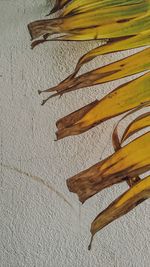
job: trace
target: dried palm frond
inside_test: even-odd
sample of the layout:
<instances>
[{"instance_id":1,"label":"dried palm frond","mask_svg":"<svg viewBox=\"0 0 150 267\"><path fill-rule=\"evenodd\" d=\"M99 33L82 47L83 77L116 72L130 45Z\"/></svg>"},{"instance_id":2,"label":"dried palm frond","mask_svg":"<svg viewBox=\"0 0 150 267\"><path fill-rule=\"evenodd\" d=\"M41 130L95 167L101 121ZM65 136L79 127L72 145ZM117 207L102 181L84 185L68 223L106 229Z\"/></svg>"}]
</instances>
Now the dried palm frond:
<instances>
[{"instance_id":1,"label":"dried palm frond","mask_svg":"<svg viewBox=\"0 0 150 267\"><path fill-rule=\"evenodd\" d=\"M150 177L141 180L141 175L150 170L150 132L147 132L129 142L129 137L150 126L150 112L142 112L143 107L150 107L150 0L56 0L55 5L50 14L60 10L59 16L53 19L48 19L31 22L28 26L32 40L32 48L39 44L53 40L66 41L106 40L106 44L100 46L89 51L79 59L73 73L59 84L52 88L40 92L48 93L55 92L42 102L44 103L52 97L90 86L97 85L141 73L141 76L121 85L102 98L87 105L57 121L57 140L72 135L80 134L105 121L124 113L128 112L117 124L112 135L112 141L114 149L114 153L100 162L67 180L67 184L70 191L76 193L82 203L100 191L117 183L126 181L131 188L117 199L106 209L98 215L91 225L92 240L95 233L111 222L128 212L146 199L150 197ZM81 75L77 76L78 72L82 66L96 57L116 52L141 47L145 48L139 52L107 65L90 71ZM135 112L140 109L142 114L132 121L128 126L120 139L118 133L118 126L120 121L130 114ZM129 143L124 145L125 140Z\"/></svg>"}]
</instances>

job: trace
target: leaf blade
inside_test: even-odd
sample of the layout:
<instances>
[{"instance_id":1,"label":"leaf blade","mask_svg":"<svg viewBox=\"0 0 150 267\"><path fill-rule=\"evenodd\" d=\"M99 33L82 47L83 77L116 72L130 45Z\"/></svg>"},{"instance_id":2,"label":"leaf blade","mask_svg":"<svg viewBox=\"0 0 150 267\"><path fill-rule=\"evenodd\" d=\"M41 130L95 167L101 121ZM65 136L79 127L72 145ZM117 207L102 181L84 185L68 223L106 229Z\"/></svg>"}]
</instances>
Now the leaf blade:
<instances>
[{"instance_id":1,"label":"leaf blade","mask_svg":"<svg viewBox=\"0 0 150 267\"><path fill-rule=\"evenodd\" d=\"M127 145L120 149L116 152L106 159L98 163L86 170L72 177L67 180L67 185L70 191L76 193L78 196L80 201L83 203L89 198L99 192L105 188L113 185L114 184L119 183L125 181L126 177L133 177L142 174L150 169L150 132L149 132L139 137ZM136 152L136 158L135 155L135 150ZM135 149L138 147L138 150Z\"/></svg>"},{"instance_id":2,"label":"leaf blade","mask_svg":"<svg viewBox=\"0 0 150 267\"><path fill-rule=\"evenodd\" d=\"M107 225L117 219L126 214L142 202L150 197L150 176L149 176L139 182L114 201L103 211L98 215L92 223L91 226L91 233L93 237L98 231L99 231Z\"/></svg>"},{"instance_id":3,"label":"leaf blade","mask_svg":"<svg viewBox=\"0 0 150 267\"><path fill-rule=\"evenodd\" d=\"M150 92L149 88L150 82L150 72L128 83L124 84L120 86L100 100L92 103L76 111L61 119L56 123L58 130L56 133L58 139L65 138L63 137L80 134L101 123L109 119L124 113L125 112L147 103L150 102Z\"/></svg>"},{"instance_id":4,"label":"leaf blade","mask_svg":"<svg viewBox=\"0 0 150 267\"><path fill-rule=\"evenodd\" d=\"M57 91L57 95L62 95L65 93L69 93L67 92L78 90L82 88L89 87L116 80L142 72L150 70L150 48L149 48L144 49L144 50L122 59L107 65L88 72L79 76L75 78L74 77L68 80L68 79L63 82L62 82L57 86L55 87L44 91L46 92L50 92ZM141 58L143 59L141 62Z\"/></svg>"}]
</instances>

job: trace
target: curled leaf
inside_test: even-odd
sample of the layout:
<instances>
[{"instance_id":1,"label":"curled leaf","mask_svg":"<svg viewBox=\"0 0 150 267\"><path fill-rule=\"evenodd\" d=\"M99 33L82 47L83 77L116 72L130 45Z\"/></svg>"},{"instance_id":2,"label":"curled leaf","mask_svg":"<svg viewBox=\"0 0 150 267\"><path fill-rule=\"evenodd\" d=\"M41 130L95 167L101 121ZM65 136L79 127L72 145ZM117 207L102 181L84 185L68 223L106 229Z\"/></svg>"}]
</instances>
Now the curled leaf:
<instances>
[{"instance_id":1,"label":"curled leaf","mask_svg":"<svg viewBox=\"0 0 150 267\"><path fill-rule=\"evenodd\" d=\"M125 141L125 140L138 131L145 128L150 126L150 112L146 112L148 113L145 113L141 115L133 121L130 124L127 128L122 137L121 142Z\"/></svg>"}]
</instances>

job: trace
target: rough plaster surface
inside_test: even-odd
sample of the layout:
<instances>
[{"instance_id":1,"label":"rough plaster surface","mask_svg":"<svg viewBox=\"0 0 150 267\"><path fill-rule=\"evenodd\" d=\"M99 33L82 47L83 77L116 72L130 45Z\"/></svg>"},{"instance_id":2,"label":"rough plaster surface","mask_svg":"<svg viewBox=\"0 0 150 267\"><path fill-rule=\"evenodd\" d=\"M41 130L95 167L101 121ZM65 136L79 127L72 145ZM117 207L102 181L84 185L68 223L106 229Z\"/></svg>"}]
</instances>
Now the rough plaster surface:
<instances>
[{"instance_id":1,"label":"rough plaster surface","mask_svg":"<svg viewBox=\"0 0 150 267\"><path fill-rule=\"evenodd\" d=\"M150 231L149 200L124 217L110 225L98 234L93 243L92 251L88 252L87 248L90 238L90 223L98 213L127 188L126 184L118 185L104 191L89 200L82 208L76 196L68 192L65 181L69 177L93 164L113 152L111 144L111 132L116 120L109 121L77 137L71 137L58 142L54 142L55 123L57 119L94 100L103 96L122 81L120 81L82 90L65 95L60 99L53 99L43 107L40 106L40 98L37 93L37 89L45 89L56 84L68 75L73 69L78 58L84 53L98 44L98 42L80 43L49 43L39 46L33 52L30 48L30 38L26 26L31 21L44 16L49 10L51 3L45 0L0 0L0 87L1 91L0 106L1 164L0 191L0 267L84 267L132 267L148 267L150 263ZM101 57L88 65L83 70L102 65L122 57L129 52L109 56Z\"/></svg>"}]
</instances>

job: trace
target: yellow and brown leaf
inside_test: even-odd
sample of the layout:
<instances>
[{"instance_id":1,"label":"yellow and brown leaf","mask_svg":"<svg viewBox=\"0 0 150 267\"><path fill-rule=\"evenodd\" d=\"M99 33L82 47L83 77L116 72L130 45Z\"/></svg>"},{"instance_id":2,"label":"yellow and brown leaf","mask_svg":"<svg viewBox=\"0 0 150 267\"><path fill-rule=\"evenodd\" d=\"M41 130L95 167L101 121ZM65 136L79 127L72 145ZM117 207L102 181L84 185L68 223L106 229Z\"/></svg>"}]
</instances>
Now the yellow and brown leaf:
<instances>
[{"instance_id":1,"label":"yellow and brown leaf","mask_svg":"<svg viewBox=\"0 0 150 267\"><path fill-rule=\"evenodd\" d=\"M136 35L140 32L148 30L150 25L149 17L150 11L150 0L142 0L144 1L136 0L127 1L121 0L117 1L109 0L100 1L94 0L89 0L83 1L76 0L72 1L57 1L56 6L60 7L68 3L68 4L62 12L59 17L54 19L42 20L33 22L28 25L29 27L32 38L35 39L46 34L52 35L57 33L66 35L60 37L56 37L56 39L67 40L85 40L98 39L113 38Z\"/></svg>"},{"instance_id":2,"label":"yellow and brown leaf","mask_svg":"<svg viewBox=\"0 0 150 267\"><path fill-rule=\"evenodd\" d=\"M145 200L149 198L150 196L150 176L149 176L144 179L140 181L132 187L108 206L105 210L100 213L94 220L91 225L91 231L92 237L91 242L92 240L94 235L100 230L106 226L110 223L124 215L130 211ZM90 242L89 249L91 248L91 244Z\"/></svg>"},{"instance_id":3,"label":"yellow and brown leaf","mask_svg":"<svg viewBox=\"0 0 150 267\"><path fill-rule=\"evenodd\" d=\"M78 195L79 199L82 203L92 196L99 192L105 188L113 185L114 184L122 182L126 180L126 177L134 177L143 173L150 169L150 131L136 139L113 154L104 160L98 163L86 170L72 177L67 180L67 184L70 191L75 193ZM136 150L136 155L135 153Z\"/></svg>"},{"instance_id":4,"label":"yellow and brown leaf","mask_svg":"<svg viewBox=\"0 0 150 267\"><path fill-rule=\"evenodd\" d=\"M142 73L142 76L120 86L112 91L100 100L95 101L57 121L57 139L82 133L99 124L118 115L131 111L119 121L114 130L112 137L112 141L115 152L110 156L86 170L78 174L67 180L68 189L77 194L81 202L85 201L93 195L114 184L125 181L129 184L130 189L117 199L105 210L96 217L91 226L91 231L92 237L101 229L111 222L128 212L150 196L150 176L142 180L139 176L150 169L150 132L145 133L123 147L123 142L127 140L132 135L150 126L150 112L145 112L132 121L125 130L121 138L119 138L118 131L118 123L130 114L144 107L150 106L150 0L78 0L56 0L54 7L50 13L60 10L59 16L53 19L47 19L31 22L28 27L32 40L32 48L41 43L54 40L63 41L80 41L100 39L106 39L106 44L93 49L81 57L78 62L73 73L58 85L42 92L55 92L43 101L43 105L49 98L83 88L112 81L136 74ZM96 57L107 54L140 47L144 47L144 50L133 55L83 74L78 76L78 72L82 66Z\"/></svg>"},{"instance_id":5,"label":"yellow and brown leaf","mask_svg":"<svg viewBox=\"0 0 150 267\"><path fill-rule=\"evenodd\" d=\"M58 129L57 133L57 139L63 138L67 136L74 135L82 133L99 124L111 118L121 114L144 104L147 105L150 101L150 73L148 73L128 83L122 85L117 88L99 101L98 100L80 109L61 119L56 124Z\"/></svg>"},{"instance_id":6,"label":"yellow and brown leaf","mask_svg":"<svg viewBox=\"0 0 150 267\"><path fill-rule=\"evenodd\" d=\"M142 51L131 56L105 66L91 71L74 78L68 80L68 79L63 82L62 82L57 86L53 88L48 89L43 92L51 92L55 91L58 92L54 95L62 95L65 93L79 89L96 85L112 81L136 74L142 72L150 70L150 48L147 48ZM142 57L142 61L141 63L141 59Z\"/></svg>"}]
</instances>

